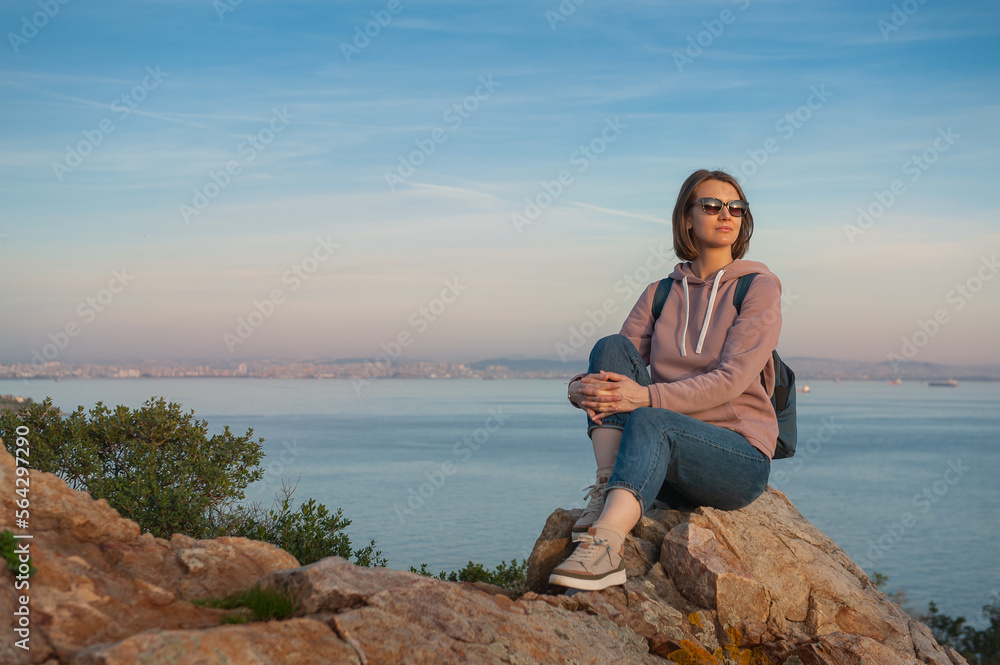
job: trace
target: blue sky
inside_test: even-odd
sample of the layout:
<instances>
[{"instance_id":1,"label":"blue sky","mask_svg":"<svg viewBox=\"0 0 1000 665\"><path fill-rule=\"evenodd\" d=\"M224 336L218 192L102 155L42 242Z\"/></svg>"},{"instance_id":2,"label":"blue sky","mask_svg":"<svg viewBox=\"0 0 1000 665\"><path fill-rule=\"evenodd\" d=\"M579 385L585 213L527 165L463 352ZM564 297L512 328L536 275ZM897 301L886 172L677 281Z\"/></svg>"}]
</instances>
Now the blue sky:
<instances>
[{"instance_id":1,"label":"blue sky","mask_svg":"<svg viewBox=\"0 0 1000 665\"><path fill-rule=\"evenodd\" d=\"M170 0L131 2L9 0L0 8L2 117L0 249L4 333L0 338L0 362L29 360L47 344L54 360L286 357L372 357L402 338L403 357L472 360L503 355L553 355L568 347L582 358L599 335L616 332L643 284L667 275L671 266L669 217L680 182L695 168L725 168L742 179L757 225L748 258L766 262L783 281L787 307L780 348L783 354L880 361L894 353L929 362L998 363L1000 210L995 204L1000 106L1000 8L989 2L806 2L753 0L661 3L639 1L453 2L280 2L268 0Z\"/></svg>"}]
</instances>

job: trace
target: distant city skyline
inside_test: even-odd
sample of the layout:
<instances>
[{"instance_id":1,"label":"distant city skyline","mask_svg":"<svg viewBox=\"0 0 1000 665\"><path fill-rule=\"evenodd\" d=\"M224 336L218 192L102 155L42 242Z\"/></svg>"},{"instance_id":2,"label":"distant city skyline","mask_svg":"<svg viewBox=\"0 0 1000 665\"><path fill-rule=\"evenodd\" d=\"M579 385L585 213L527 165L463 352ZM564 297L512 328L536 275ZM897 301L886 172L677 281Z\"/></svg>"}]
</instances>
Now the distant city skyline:
<instances>
[{"instance_id":1,"label":"distant city skyline","mask_svg":"<svg viewBox=\"0 0 1000 665\"><path fill-rule=\"evenodd\" d=\"M781 355L878 362L903 361L1000 365L1000 262L1000 209L990 205L1000 144L1000 6L968 0L945 4L735 0L669 3L380 1L348 5L307 0L282 2L58 3L12 0L1 7L0 85L4 93L0 186L5 208L0 220L0 363L273 358L399 358L466 362L512 356L583 359L598 337L616 332L644 286L672 269L670 214L679 185L694 168L727 168L747 191L757 228L747 258L764 262L780 277L785 292Z\"/></svg>"},{"instance_id":2,"label":"distant city skyline","mask_svg":"<svg viewBox=\"0 0 1000 665\"><path fill-rule=\"evenodd\" d=\"M15 380L25 385L30 381L92 379L250 378L267 379L348 379L359 394L374 381L382 379L567 379L586 369L586 359L565 360L534 358L494 358L471 362L457 362L400 358L393 360L384 354L372 358L309 360L253 359L245 361L181 361L163 362L145 361L71 364L54 361L42 365L30 363L0 364L0 380ZM872 363L811 358L785 357L796 373L798 386L802 387L811 380L855 380L924 382L929 380L1000 381L1000 365L952 365L917 362L896 363L888 362Z\"/></svg>"}]
</instances>

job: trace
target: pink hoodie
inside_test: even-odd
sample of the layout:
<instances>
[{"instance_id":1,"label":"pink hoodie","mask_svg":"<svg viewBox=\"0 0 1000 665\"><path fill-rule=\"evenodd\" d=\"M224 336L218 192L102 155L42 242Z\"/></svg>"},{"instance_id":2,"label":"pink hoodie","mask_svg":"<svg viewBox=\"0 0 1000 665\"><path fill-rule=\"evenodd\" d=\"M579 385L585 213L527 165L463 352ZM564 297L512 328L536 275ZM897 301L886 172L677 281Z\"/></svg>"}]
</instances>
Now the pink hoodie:
<instances>
[{"instance_id":1,"label":"pink hoodie","mask_svg":"<svg viewBox=\"0 0 1000 665\"><path fill-rule=\"evenodd\" d=\"M650 284L640 297L625 321L620 333L631 340L649 366L653 383L650 387L652 406L669 409L737 432L769 457L773 457L778 431L776 417L770 398L774 385L774 368L771 354L777 345L781 324L780 281L762 262L735 260L704 280L694 275L690 263L678 264L670 276L675 280L654 329L651 308L658 281ZM738 317L732 300L739 276L758 272L746 294ZM767 386L760 384L761 369Z\"/></svg>"}]
</instances>

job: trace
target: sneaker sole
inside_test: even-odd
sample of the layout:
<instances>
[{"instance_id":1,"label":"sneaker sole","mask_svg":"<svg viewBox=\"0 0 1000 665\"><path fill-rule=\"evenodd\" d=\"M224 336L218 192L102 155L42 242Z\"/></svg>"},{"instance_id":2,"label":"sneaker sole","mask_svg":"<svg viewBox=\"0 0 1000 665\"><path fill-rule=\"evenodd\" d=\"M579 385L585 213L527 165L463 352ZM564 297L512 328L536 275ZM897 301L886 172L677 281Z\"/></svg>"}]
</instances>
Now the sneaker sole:
<instances>
[{"instance_id":1,"label":"sneaker sole","mask_svg":"<svg viewBox=\"0 0 1000 665\"><path fill-rule=\"evenodd\" d=\"M627 579L625 570L618 570L599 578L580 578L554 573L550 574L549 581L550 584L581 590L600 590L611 586L624 585Z\"/></svg>"}]
</instances>

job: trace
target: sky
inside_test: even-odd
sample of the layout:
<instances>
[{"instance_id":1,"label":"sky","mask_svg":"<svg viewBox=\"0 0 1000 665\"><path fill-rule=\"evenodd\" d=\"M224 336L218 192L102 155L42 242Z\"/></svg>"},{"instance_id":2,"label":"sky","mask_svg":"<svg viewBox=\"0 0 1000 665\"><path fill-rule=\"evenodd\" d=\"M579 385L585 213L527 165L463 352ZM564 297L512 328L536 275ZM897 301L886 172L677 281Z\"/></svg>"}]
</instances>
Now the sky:
<instances>
[{"instance_id":1,"label":"sky","mask_svg":"<svg viewBox=\"0 0 1000 665\"><path fill-rule=\"evenodd\" d=\"M995 204L1000 138L1000 8L993 2L727 0L665 3L640 0L485 1L151 0L140 2L5 0L0 7L0 197L0 362L287 358L398 358L468 361L505 356L585 357L599 336L616 333L643 286L669 274L674 263L669 219L680 184L696 168L723 168L740 179L754 212L755 232L747 258L764 262L781 279L785 300L781 355L875 361L903 357L919 362L998 364L1000 207Z\"/></svg>"}]
</instances>

